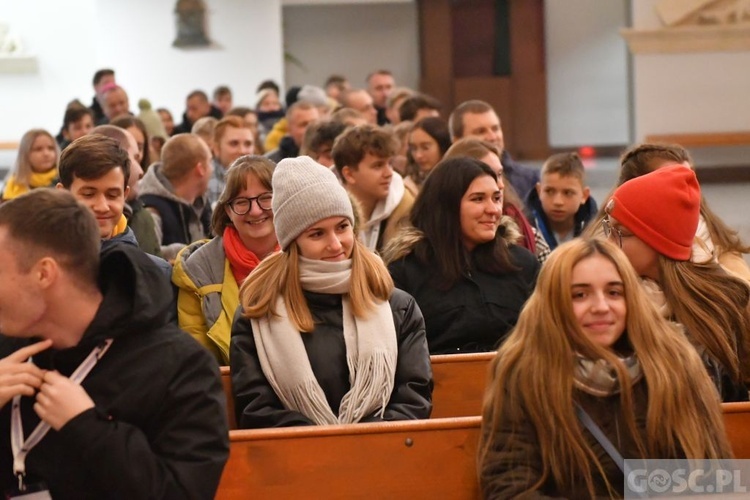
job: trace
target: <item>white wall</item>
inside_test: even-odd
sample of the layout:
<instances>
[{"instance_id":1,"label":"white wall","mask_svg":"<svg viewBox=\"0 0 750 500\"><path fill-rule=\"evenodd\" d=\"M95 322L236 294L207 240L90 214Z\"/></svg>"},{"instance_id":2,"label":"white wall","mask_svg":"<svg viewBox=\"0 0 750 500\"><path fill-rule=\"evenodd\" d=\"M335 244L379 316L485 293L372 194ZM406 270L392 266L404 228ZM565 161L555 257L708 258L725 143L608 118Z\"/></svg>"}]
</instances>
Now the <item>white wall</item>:
<instances>
[{"instance_id":1,"label":"white wall","mask_svg":"<svg viewBox=\"0 0 750 500\"><path fill-rule=\"evenodd\" d=\"M168 107L179 121L184 108L185 96L194 89L201 89L210 94L217 85L226 84L232 88L236 104L253 105L256 85L263 79L272 78L282 83L283 73L280 0L205 0L208 10L207 32L214 45L208 48L178 49L171 46L176 35L175 0L131 0L123 1L101 0L27 0L21 1L1 0L0 20L10 24L12 30L20 35L29 52L39 57L39 72L32 74L0 74L0 141L17 141L28 128L40 126L56 133L61 125L66 103L76 97L89 104L92 96L91 79L95 71L103 66L116 69L118 82L129 92L131 111L138 113L137 100L144 97L150 99L154 107Z\"/></svg>"},{"instance_id":2,"label":"white wall","mask_svg":"<svg viewBox=\"0 0 750 500\"><path fill-rule=\"evenodd\" d=\"M322 86L329 74L338 73L346 76L354 87L364 87L367 74L376 69L384 68L392 71L397 84L417 88L419 80L419 36L416 2L400 3L374 3L363 5L330 5L284 6L283 11L284 39L285 50L304 63L305 70L289 62L285 64L286 85L301 85L306 83Z\"/></svg>"},{"instance_id":3,"label":"white wall","mask_svg":"<svg viewBox=\"0 0 750 500\"><path fill-rule=\"evenodd\" d=\"M635 119L635 138L641 141L647 134L670 133L725 132L750 130L750 99L747 94L750 87L750 52L719 52L635 55L633 68ZM654 10L657 0L633 0L633 24L635 29L658 29L661 24Z\"/></svg>"},{"instance_id":4,"label":"white wall","mask_svg":"<svg viewBox=\"0 0 750 500\"><path fill-rule=\"evenodd\" d=\"M629 88L627 49L625 42L619 35L619 30L627 25L627 0L545 0L545 34L547 71L548 124L550 146L557 147L588 145L614 145L630 143Z\"/></svg>"}]
</instances>

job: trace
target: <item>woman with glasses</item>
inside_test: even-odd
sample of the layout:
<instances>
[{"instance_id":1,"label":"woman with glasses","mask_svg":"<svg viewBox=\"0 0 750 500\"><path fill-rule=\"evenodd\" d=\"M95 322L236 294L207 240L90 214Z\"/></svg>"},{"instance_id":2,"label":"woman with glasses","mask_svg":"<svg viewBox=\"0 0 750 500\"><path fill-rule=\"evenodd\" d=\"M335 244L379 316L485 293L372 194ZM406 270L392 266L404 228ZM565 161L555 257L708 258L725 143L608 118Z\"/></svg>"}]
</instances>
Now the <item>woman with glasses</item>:
<instances>
[{"instance_id":1,"label":"woman with glasses","mask_svg":"<svg viewBox=\"0 0 750 500\"><path fill-rule=\"evenodd\" d=\"M196 242L183 249L176 258L172 281L178 288L178 322L180 327L189 333L210 351L221 365L229 365L229 346L232 320L239 304L239 286L263 258L277 250L278 245L273 223L271 179L274 167L273 162L262 157L249 155L238 158L227 172L226 185L213 212L212 227L215 238Z\"/></svg>"},{"instance_id":2,"label":"woman with glasses","mask_svg":"<svg viewBox=\"0 0 750 500\"><path fill-rule=\"evenodd\" d=\"M521 308L533 289L540 264L531 252L515 244L521 236L502 214L503 197L496 174L487 164L469 157L457 157L441 161L427 178L415 202L410 218L412 227L402 232L385 248L383 255L396 286L412 295L419 305L425 318L427 338L431 354L446 354L470 352L484 352L494 350L515 324Z\"/></svg>"},{"instance_id":3,"label":"woman with glasses","mask_svg":"<svg viewBox=\"0 0 750 500\"><path fill-rule=\"evenodd\" d=\"M700 188L694 172L682 164L663 166L652 172L628 181L618 187L605 207L603 226L606 236L621 248L642 280L642 284L663 316L682 325L688 338L701 355L708 370L724 401L745 401L749 398L746 384L750 379L750 342L750 313L748 307L750 291L746 282L728 273L713 259L693 261L693 245L699 221L700 203Z\"/></svg>"},{"instance_id":4,"label":"woman with glasses","mask_svg":"<svg viewBox=\"0 0 750 500\"><path fill-rule=\"evenodd\" d=\"M750 247L741 240L737 230L729 227L709 206L706 200L702 196L700 204L700 216L698 228L693 245L693 254L691 258L695 263L715 258L724 269L750 283L750 267L743 257L750 252ZM620 173L616 187L631 179L641 176L667 165L680 164L692 167L692 160L687 150L680 145L674 144L643 143L634 146L625 151L620 158ZM593 235L601 229L600 221L604 218L604 204L600 209L594 222L587 227L585 234Z\"/></svg>"}]
</instances>

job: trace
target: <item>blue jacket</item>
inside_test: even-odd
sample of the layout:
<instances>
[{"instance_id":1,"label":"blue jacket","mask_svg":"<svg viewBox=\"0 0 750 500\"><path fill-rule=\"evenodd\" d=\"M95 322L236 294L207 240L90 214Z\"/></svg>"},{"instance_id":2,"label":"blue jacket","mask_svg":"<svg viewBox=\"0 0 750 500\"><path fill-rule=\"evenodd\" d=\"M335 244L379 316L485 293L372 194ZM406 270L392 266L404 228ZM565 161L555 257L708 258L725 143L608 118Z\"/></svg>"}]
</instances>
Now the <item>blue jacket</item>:
<instances>
[{"instance_id":1,"label":"blue jacket","mask_svg":"<svg viewBox=\"0 0 750 500\"><path fill-rule=\"evenodd\" d=\"M526 198L526 202L527 208L530 213L532 220L547 242L551 250L554 250L559 244L545 214L539 197L536 189L532 189ZM587 200L579 209L575 215L574 230L574 236L576 237L580 235L589 222L595 218L598 209L597 204L593 197L589 196Z\"/></svg>"}]
</instances>

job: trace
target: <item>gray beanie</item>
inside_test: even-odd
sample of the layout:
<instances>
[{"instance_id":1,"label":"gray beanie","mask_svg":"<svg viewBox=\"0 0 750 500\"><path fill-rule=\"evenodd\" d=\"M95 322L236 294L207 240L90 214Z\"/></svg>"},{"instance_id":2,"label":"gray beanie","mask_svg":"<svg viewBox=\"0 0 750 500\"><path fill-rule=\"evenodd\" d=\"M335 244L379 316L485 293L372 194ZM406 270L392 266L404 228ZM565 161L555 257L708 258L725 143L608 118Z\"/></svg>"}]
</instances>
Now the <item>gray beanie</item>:
<instances>
[{"instance_id":1,"label":"gray beanie","mask_svg":"<svg viewBox=\"0 0 750 500\"><path fill-rule=\"evenodd\" d=\"M335 216L347 217L353 225L354 220L353 211L350 199L345 189L339 182L334 173L328 168L315 162L312 158L305 156L281 160L275 168L272 179L274 226L280 247L284 249L306 229L321 220Z\"/></svg>"}]
</instances>

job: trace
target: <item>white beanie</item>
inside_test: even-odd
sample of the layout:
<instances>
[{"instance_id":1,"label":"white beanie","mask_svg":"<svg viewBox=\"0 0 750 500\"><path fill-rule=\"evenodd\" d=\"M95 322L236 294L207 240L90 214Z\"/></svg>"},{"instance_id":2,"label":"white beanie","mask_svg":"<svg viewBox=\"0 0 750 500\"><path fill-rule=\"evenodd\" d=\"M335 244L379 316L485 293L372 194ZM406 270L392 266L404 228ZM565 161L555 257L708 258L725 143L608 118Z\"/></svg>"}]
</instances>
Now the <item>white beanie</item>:
<instances>
[{"instance_id":1,"label":"white beanie","mask_svg":"<svg viewBox=\"0 0 750 500\"><path fill-rule=\"evenodd\" d=\"M316 162L310 156L282 159L276 167L272 177L274 226L280 247L284 250L306 229L321 220L335 216L347 217L353 225L354 221L352 205L347 192L330 169Z\"/></svg>"}]
</instances>

